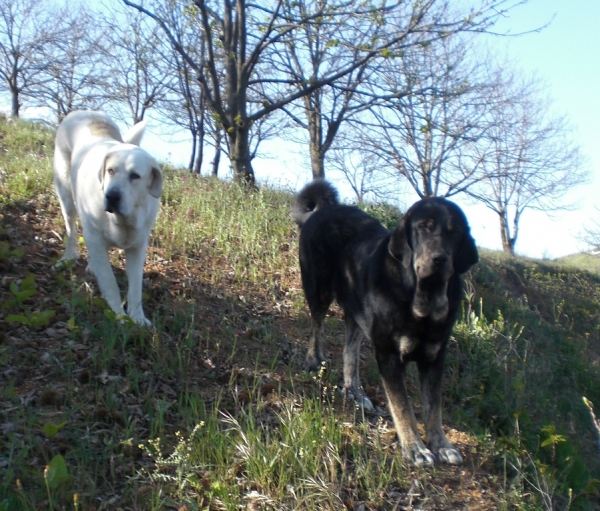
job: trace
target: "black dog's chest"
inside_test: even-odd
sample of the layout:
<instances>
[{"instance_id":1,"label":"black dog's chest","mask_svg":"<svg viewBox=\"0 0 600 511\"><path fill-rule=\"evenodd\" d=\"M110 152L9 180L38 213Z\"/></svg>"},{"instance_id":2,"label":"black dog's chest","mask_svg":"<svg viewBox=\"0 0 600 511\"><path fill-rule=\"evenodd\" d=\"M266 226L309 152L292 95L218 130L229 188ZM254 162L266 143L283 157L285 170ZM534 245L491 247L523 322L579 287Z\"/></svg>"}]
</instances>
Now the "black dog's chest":
<instances>
[{"instance_id":1,"label":"black dog's chest","mask_svg":"<svg viewBox=\"0 0 600 511\"><path fill-rule=\"evenodd\" d=\"M411 335L395 335L394 340L397 344L397 348L402 362L408 362L418 360L433 362L437 357L444 343L444 340L422 340L419 336Z\"/></svg>"}]
</instances>

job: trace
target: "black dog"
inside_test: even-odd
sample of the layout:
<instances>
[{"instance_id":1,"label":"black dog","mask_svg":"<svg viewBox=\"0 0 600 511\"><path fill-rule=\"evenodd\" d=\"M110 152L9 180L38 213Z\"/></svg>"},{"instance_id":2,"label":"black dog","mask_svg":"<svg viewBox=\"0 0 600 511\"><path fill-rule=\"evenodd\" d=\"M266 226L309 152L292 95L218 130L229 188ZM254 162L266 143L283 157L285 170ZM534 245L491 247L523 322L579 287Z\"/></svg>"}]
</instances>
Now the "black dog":
<instances>
[{"instance_id":1,"label":"black dog","mask_svg":"<svg viewBox=\"0 0 600 511\"><path fill-rule=\"evenodd\" d=\"M324 316L335 297L345 313L346 339L344 351L344 386L367 407L373 406L360 389L358 370L360 343L363 335L372 341L393 418L404 454L417 465L432 465L435 460L452 464L463 463L459 451L449 442L442 428L441 411L441 385L446 347L462 296L460 274L465 272L478 261L478 253L464 214L456 204L441 198L425 198L414 204L408 211L397 228L391 234L377 220L355 207L339 204L336 190L327 182L319 180L308 185L298 195L294 208L294 219L301 229L299 250L303 289L313 318L306 361L308 369L317 370L324 358L321 348ZM421 389L422 411L429 448L421 440L405 385L406 364L411 361L417 362Z\"/></svg>"}]
</instances>

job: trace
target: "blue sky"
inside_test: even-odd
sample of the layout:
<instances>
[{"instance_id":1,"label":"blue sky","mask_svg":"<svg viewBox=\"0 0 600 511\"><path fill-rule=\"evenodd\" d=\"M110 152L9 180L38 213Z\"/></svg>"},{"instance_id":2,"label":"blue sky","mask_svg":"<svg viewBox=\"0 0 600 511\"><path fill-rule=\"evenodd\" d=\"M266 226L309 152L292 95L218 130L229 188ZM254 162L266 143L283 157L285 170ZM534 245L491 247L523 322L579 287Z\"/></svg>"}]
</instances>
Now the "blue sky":
<instances>
[{"instance_id":1,"label":"blue sky","mask_svg":"<svg viewBox=\"0 0 600 511\"><path fill-rule=\"evenodd\" d=\"M590 224L590 218L600 218L600 212L594 208L600 205L600 76L600 0L578 0L571 2L559 0L530 0L528 4L517 9L499 26L515 33L540 26L552 20L549 26L540 32L498 41L498 46L505 46L508 54L521 69L537 72L546 81L557 112L566 114L577 129L577 139L589 160L591 171L591 183L574 190L567 199L580 205L576 211L557 213L551 217L539 212L525 212L522 221L522 228L517 243L517 252L534 257L558 257L586 248L577 238L583 227ZM488 221L487 217L474 222L473 231L479 243L490 248L499 248L498 220Z\"/></svg>"}]
</instances>

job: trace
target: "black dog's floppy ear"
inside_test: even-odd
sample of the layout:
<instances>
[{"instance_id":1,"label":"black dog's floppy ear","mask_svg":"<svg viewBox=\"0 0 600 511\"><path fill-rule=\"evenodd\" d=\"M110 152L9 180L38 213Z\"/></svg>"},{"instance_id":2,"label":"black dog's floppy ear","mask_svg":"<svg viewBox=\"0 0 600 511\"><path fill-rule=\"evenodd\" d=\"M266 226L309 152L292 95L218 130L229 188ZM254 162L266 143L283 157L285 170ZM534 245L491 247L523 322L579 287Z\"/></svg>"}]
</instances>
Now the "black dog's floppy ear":
<instances>
[{"instance_id":1,"label":"black dog's floppy ear","mask_svg":"<svg viewBox=\"0 0 600 511\"><path fill-rule=\"evenodd\" d=\"M406 214L393 232L392 232L388 247L388 249L391 255L398 260L407 268L411 265L412 257L412 250L410 244L410 235L408 231L410 223L409 224L407 216Z\"/></svg>"},{"instance_id":2,"label":"black dog's floppy ear","mask_svg":"<svg viewBox=\"0 0 600 511\"><path fill-rule=\"evenodd\" d=\"M453 256L454 266L455 271L460 274L464 273L469 270L472 266L478 262L478 252L474 240L470 234L468 225L464 234L463 235Z\"/></svg>"}]
</instances>

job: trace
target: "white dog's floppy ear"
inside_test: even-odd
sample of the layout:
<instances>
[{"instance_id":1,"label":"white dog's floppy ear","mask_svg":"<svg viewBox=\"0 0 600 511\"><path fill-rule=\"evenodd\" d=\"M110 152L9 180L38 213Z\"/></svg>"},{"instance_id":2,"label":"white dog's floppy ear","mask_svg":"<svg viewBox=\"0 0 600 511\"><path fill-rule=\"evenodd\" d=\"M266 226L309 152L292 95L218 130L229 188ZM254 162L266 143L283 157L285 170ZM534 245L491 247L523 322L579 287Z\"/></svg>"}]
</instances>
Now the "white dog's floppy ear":
<instances>
[{"instance_id":1,"label":"white dog's floppy ear","mask_svg":"<svg viewBox=\"0 0 600 511\"><path fill-rule=\"evenodd\" d=\"M152 180L149 189L149 194L156 198L159 198L162 192L163 184L163 174L158 166L152 166Z\"/></svg>"},{"instance_id":2,"label":"white dog's floppy ear","mask_svg":"<svg viewBox=\"0 0 600 511\"><path fill-rule=\"evenodd\" d=\"M98 177L99 180L102 185L102 189L104 189L104 177L106 169L106 163L108 158L107 154L102 161L101 165L99 170Z\"/></svg>"},{"instance_id":3,"label":"white dog's floppy ear","mask_svg":"<svg viewBox=\"0 0 600 511\"><path fill-rule=\"evenodd\" d=\"M123 138L124 143L127 143L139 146L144 134L146 126L146 121L142 120L129 129L124 135Z\"/></svg>"}]
</instances>

